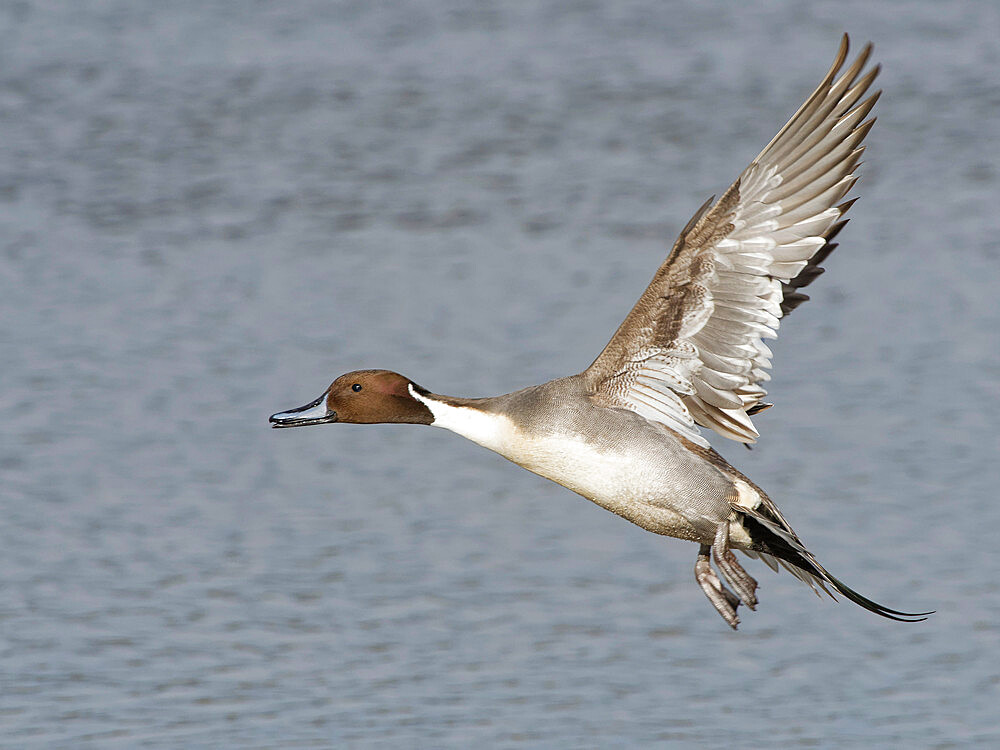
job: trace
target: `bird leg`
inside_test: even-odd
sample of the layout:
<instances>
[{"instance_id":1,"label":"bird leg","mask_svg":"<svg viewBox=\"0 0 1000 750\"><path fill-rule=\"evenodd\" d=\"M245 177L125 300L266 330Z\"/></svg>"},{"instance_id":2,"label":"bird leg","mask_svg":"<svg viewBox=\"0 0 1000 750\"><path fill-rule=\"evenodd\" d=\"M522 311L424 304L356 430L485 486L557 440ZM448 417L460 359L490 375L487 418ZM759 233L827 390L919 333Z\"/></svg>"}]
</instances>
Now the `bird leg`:
<instances>
[{"instance_id":1,"label":"bird leg","mask_svg":"<svg viewBox=\"0 0 1000 750\"><path fill-rule=\"evenodd\" d=\"M744 604L753 611L758 601L755 592L758 585L755 579L746 572L738 562L735 555L729 547L729 521L725 520L718 525L714 542L711 548L716 565L725 578L735 590Z\"/></svg>"},{"instance_id":2,"label":"bird leg","mask_svg":"<svg viewBox=\"0 0 1000 750\"><path fill-rule=\"evenodd\" d=\"M725 587L710 566L710 545L701 544L695 567L695 578L709 600L718 612L735 631L740 621L736 612L741 600Z\"/></svg>"}]
</instances>

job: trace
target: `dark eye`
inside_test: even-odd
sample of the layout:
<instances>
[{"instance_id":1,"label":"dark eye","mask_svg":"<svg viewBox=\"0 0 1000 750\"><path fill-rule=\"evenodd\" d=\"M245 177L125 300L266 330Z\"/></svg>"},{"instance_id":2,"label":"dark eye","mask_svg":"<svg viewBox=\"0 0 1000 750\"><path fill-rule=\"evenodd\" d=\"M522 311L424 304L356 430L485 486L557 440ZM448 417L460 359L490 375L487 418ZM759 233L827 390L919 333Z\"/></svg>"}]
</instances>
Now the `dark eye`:
<instances>
[{"instance_id":1,"label":"dark eye","mask_svg":"<svg viewBox=\"0 0 1000 750\"><path fill-rule=\"evenodd\" d=\"M362 390L362 385L357 383L356 383L352 385L352 389L354 392L358 392Z\"/></svg>"}]
</instances>

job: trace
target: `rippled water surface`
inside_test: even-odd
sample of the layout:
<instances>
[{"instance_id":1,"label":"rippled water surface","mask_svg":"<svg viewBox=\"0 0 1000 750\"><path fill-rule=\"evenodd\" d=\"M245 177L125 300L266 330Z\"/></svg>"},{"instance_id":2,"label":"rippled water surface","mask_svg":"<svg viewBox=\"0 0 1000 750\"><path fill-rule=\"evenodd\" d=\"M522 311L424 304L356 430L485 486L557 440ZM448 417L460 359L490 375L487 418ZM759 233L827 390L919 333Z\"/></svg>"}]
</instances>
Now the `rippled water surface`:
<instances>
[{"instance_id":1,"label":"rippled water surface","mask_svg":"<svg viewBox=\"0 0 1000 750\"><path fill-rule=\"evenodd\" d=\"M1000 220L996 207L1000 185L1000 14L995 3L770 3L769 11L657 2L165 3L11 1L0 8L0 745L13 748L778 746L785 747L988 747L1000 742L1000 593L997 582ZM718 439L720 450L770 492L821 560L848 583L893 607L939 610L926 624L885 622L849 604L819 600L795 580L758 566L762 605L731 633L693 583L694 546L651 535L445 431L393 426L268 430L267 415L314 399L340 371L371 366L395 368L438 392L487 396L579 370L592 360L645 285L675 234L702 201L732 180L823 75L842 31L877 42L884 92L850 223L824 277L775 342L774 409L757 419L764 438L753 453Z\"/></svg>"}]
</instances>

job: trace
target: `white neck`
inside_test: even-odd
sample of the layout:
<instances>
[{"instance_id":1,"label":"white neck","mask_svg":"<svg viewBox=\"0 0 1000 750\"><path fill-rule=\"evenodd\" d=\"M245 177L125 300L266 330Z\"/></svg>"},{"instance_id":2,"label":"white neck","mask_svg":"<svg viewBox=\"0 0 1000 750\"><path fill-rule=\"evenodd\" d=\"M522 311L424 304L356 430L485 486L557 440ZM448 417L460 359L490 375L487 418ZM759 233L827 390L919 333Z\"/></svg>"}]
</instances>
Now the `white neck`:
<instances>
[{"instance_id":1,"label":"white neck","mask_svg":"<svg viewBox=\"0 0 1000 750\"><path fill-rule=\"evenodd\" d=\"M432 425L447 429L491 450L506 455L510 443L515 437L515 429L510 419L502 415L483 411L472 407L451 405L427 395L422 395L415 390L411 384L408 389L411 395L430 410L434 419Z\"/></svg>"}]
</instances>

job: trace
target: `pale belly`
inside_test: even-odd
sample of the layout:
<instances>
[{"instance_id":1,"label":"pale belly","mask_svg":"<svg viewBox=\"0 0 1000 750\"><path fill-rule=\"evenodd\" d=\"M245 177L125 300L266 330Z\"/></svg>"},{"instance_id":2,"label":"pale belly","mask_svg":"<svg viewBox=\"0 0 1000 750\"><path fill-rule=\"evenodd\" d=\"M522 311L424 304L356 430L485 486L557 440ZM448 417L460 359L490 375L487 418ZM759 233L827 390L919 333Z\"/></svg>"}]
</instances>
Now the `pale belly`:
<instances>
[{"instance_id":1,"label":"pale belly","mask_svg":"<svg viewBox=\"0 0 1000 750\"><path fill-rule=\"evenodd\" d=\"M666 455L658 455L652 460L646 452L640 455L627 450L601 451L580 440L548 437L521 442L516 448L500 452L505 457L526 469L561 485L651 532L699 542L711 543L718 523L729 516L731 508L724 500L725 485L720 474L718 485L710 495L718 495L717 499L704 496L705 488L692 481L683 460L672 466ZM717 474L711 467L699 467L704 473Z\"/></svg>"}]
</instances>

